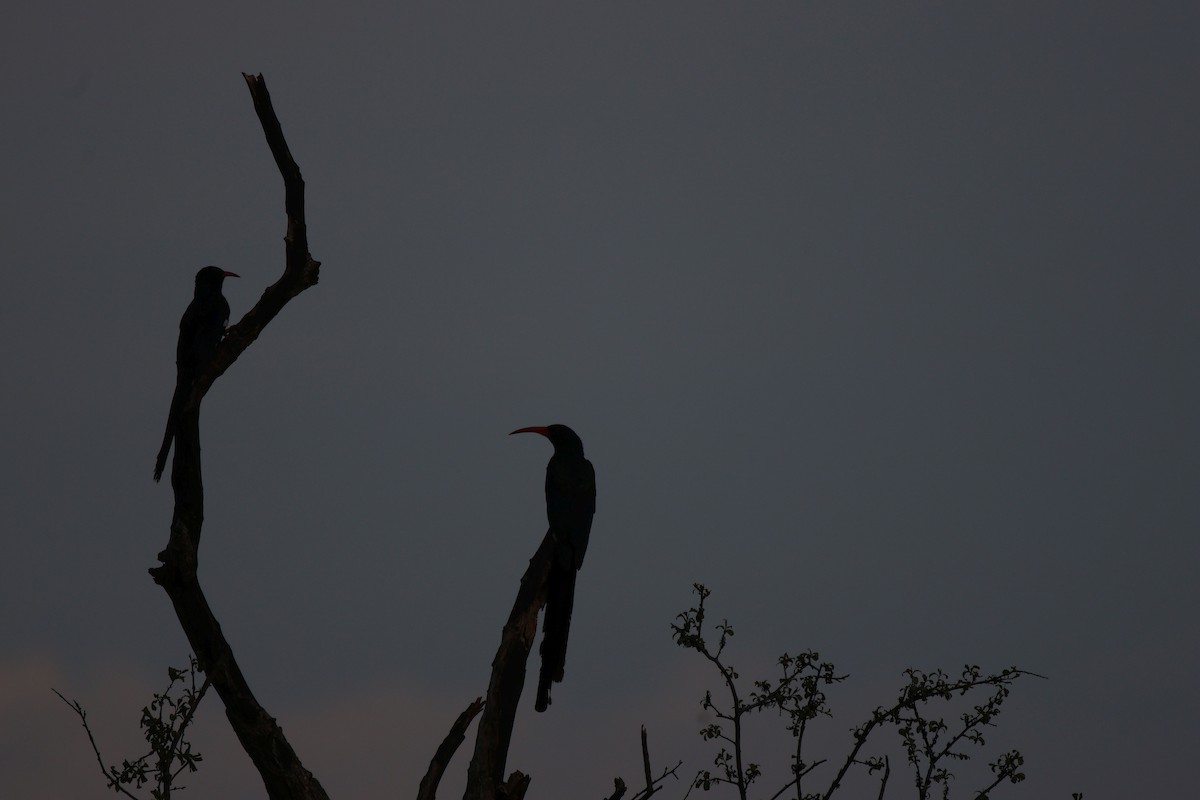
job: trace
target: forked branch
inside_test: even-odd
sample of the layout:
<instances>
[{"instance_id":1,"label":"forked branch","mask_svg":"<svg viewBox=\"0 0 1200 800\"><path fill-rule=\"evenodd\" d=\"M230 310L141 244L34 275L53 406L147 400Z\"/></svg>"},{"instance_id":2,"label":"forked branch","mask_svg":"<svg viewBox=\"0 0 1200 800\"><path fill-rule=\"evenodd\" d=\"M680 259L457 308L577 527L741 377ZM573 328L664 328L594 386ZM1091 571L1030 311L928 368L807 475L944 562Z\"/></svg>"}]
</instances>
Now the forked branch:
<instances>
[{"instance_id":1,"label":"forked branch","mask_svg":"<svg viewBox=\"0 0 1200 800\"><path fill-rule=\"evenodd\" d=\"M203 522L204 510L199 433L199 406L209 388L257 337L290 299L317 282L319 265L309 254L304 213L304 183L299 169L289 151L262 76L244 75L265 135L284 180L287 218L286 264L282 277L266 289L256 305L227 332L212 362L194 384L192 394L182 410L177 430L171 480L175 503L168 545L158 557L162 564L149 570L155 582L164 588L173 603L178 618L201 667L223 701L230 724L263 779L269 797L275 800L324 800L328 797L318 781L302 764L275 721L256 700L237 663L232 650L208 604L197 579L198 546Z\"/></svg>"}]
</instances>

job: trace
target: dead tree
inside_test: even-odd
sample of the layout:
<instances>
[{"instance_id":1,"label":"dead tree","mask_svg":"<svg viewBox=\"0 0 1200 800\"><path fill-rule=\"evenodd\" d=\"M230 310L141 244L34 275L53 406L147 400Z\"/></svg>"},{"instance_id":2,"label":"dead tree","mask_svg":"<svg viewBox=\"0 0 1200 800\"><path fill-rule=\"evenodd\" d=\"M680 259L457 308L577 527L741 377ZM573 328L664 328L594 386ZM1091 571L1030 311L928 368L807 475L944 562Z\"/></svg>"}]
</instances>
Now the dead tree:
<instances>
[{"instance_id":1,"label":"dead tree","mask_svg":"<svg viewBox=\"0 0 1200 800\"><path fill-rule=\"evenodd\" d=\"M210 365L195 382L192 394L182 409L177 430L171 480L175 502L168 545L159 555L160 565L150 570L151 577L167 592L197 660L224 704L232 728L263 779L268 796L274 800L327 800L328 796L318 781L303 765L276 722L256 700L239 667L232 650L208 604L197 578L198 549L204 514L199 432L200 403L209 388L257 337L290 299L318 282L319 263L309 254L304 213L304 181L288 148L262 76L244 75L270 149L284 179L287 222L285 271L279 280L265 290L257 304L227 333Z\"/></svg>"},{"instance_id":2,"label":"dead tree","mask_svg":"<svg viewBox=\"0 0 1200 800\"><path fill-rule=\"evenodd\" d=\"M207 602L197 577L198 550L204 515L199 426L200 405L209 388L253 342L290 299L317 283L320 264L309 253L305 221L303 177L289 150L262 76L244 75L268 143L284 181L287 222L285 270L278 281L266 289L257 304L226 333L211 364L195 382L191 394L181 410L170 477L175 501L168 545L159 555L161 565L148 570L156 583L166 590L199 664L223 702L232 729L259 772L271 800L325 800L329 797L289 744L278 724L256 700L238 665L233 652ZM503 774L525 676L526 663L536 634L537 618L546 601L546 585L553 545L547 533L524 574L496 656L485 701L477 699L459 716L433 758L418 791L418 800L433 800L443 772L462 741L469 723L482 711L464 797L468 800L520 800L529 784L529 777L516 770L505 781Z\"/></svg>"},{"instance_id":3,"label":"dead tree","mask_svg":"<svg viewBox=\"0 0 1200 800\"><path fill-rule=\"evenodd\" d=\"M524 575L508 620L503 629L501 644L494 659L487 695L477 734L474 754L469 766L464 800L521 800L529 783L528 777L515 771L506 783L502 783L505 766L518 706L524 684L526 664L537 630L538 613L545 604L547 581L553 556L553 542L548 531Z\"/></svg>"}]
</instances>

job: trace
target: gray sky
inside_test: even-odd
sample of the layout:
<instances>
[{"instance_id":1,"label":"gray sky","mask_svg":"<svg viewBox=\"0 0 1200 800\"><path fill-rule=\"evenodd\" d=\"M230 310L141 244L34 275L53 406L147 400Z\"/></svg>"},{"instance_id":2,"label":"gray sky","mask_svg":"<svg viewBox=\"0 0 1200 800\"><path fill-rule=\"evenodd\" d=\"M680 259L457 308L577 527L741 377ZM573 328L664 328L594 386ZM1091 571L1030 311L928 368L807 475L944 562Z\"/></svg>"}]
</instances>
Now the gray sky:
<instances>
[{"instance_id":1,"label":"gray sky","mask_svg":"<svg viewBox=\"0 0 1200 800\"><path fill-rule=\"evenodd\" d=\"M145 574L168 535L170 490L149 480L174 381L174 337L198 267L215 262L244 276L225 285L236 320L282 271L283 192L239 72L263 72L308 188L309 234L322 282L293 302L207 396L202 421L207 503L200 578L252 685L334 797L409 795L452 718L481 691L520 575L545 529L542 481L548 443L505 435L518 426L565 421L580 433L599 476L598 514L578 590L566 676L545 716L524 702L510 766L534 774L531 797L600 796L638 774L638 725L647 724L656 762L705 766L698 702L715 677L671 643L668 625L701 580L738 631L730 657L746 677L769 675L778 652L813 647L853 676L832 698L831 756L870 707L890 699L905 667L1021 666L1051 677L1019 686L987 752L1022 747L1030 781L1005 797L1180 797L1193 790L1200 644L1197 626L1197 248L1199 12L1193 3L823 4L319 4L79 4L53 1L22 7L1 32L0 233L8 263L0 331L10 346L1 396L6 556L0 563L0 779L15 798L107 797L81 730L49 686L84 701L109 762L133 755L139 706L189 651L165 595ZM195 796L261 797L261 784L233 740L214 696L196 734L207 764L193 784ZM769 768L763 786L783 783L785 734L762 719L752 742Z\"/></svg>"}]
</instances>

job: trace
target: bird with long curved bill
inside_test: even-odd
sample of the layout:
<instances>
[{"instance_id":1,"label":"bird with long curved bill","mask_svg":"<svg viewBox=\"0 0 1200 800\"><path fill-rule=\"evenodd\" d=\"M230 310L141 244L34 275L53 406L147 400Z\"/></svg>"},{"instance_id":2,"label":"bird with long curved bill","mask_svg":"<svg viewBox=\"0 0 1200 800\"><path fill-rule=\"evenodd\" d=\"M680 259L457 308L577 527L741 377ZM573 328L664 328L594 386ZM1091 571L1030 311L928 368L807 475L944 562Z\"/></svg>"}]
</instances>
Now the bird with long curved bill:
<instances>
[{"instance_id":1,"label":"bird with long curved bill","mask_svg":"<svg viewBox=\"0 0 1200 800\"><path fill-rule=\"evenodd\" d=\"M221 290L225 277L240 277L236 274L215 266L206 266L196 274L194 297L181 318L177 350L177 381L170 408L163 442L157 457L154 472L154 481L160 481L179 421L180 413L192 390L193 383L211 362L224 335L230 314L230 307Z\"/></svg>"},{"instance_id":2,"label":"bird with long curved bill","mask_svg":"<svg viewBox=\"0 0 1200 800\"><path fill-rule=\"evenodd\" d=\"M594 467L584 456L583 445L578 435L564 424L521 428L511 433L533 432L549 438L555 452L547 464L545 490L549 529L553 550L547 581L545 613L541 649L541 664L535 709L542 713L550 704L550 685L563 680L576 577L584 559L595 509L596 488Z\"/></svg>"}]
</instances>

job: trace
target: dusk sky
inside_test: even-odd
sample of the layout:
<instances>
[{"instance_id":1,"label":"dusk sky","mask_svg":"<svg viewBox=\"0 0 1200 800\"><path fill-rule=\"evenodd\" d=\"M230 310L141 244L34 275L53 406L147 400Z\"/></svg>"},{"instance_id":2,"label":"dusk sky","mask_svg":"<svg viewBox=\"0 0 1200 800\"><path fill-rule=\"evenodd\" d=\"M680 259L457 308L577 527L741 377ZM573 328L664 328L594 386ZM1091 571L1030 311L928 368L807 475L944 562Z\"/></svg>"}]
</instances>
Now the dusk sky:
<instances>
[{"instance_id":1,"label":"dusk sky","mask_svg":"<svg viewBox=\"0 0 1200 800\"><path fill-rule=\"evenodd\" d=\"M979 760L961 769L956 794L967 798L985 761L1018 746L1029 780L995 798L1193 797L1199 729L1200 397L1200 6L1193 2L831 3L69 3L53 0L10 9L0 30L0 237L5 255L6 390L0 394L5 557L0 560L0 787L22 800L110 798L78 720L50 688L82 702L108 764L139 754L139 710L190 652L166 594L145 573L168 538L172 495L150 479L174 384L175 336L198 269L212 263L241 274L224 286L236 321L283 272L283 189L240 72L262 73L307 186L309 237L321 283L294 300L208 393L200 416L206 501L199 579L253 689L333 798L408 798L454 717L482 692L519 579L545 531L543 439L506 436L517 427L565 422L579 433L598 476L597 512L577 591L565 677L547 714L534 714L530 676L507 766L534 775L528 798L601 797L640 776L639 725L646 724L657 769L682 760L681 777L710 765L699 701L719 676L671 641L669 622L693 602L692 582L709 585L711 613L736 627L728 656L745 679L772 676L776 655L812 647L852 677L832 692L819 758L845 755L853 726L896 696L905 668L1022 667L1048 677L1020 682ZM205 760L185 797L249 800L266 794L211 694L193 736ZM767 798L787 779L787 732L766 716L750 729ZM443 783L442 797L460 797L474 729ZM896 763L889 798L914 796Z\"/></svg>"}]
</instances>

